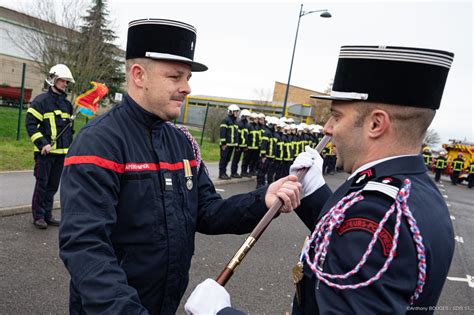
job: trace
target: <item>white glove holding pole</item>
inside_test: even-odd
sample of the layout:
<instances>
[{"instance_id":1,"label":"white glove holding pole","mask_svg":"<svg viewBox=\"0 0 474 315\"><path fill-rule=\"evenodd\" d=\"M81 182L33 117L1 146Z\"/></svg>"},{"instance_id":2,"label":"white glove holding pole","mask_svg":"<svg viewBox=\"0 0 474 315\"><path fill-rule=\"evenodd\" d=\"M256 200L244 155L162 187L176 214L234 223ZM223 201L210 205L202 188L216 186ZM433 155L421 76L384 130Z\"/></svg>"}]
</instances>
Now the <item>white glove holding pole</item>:
<instances>
[{"instance_id":1,"label":"white glove holding pole","mask_svg":"<svg viewBox=\"0 0 474 315\"><path fill-rule=\"evenodd\" d=\"M184 307L187 315L213 315L225 308L231 306L229 293L227 292L225 288L212 279L206 279L195 288L188 299Z\"/></svg>"},{"instance_id":2,"label":"white glove holding pole","mask_svg":"<svg viewBox=\"0 0 474 315\"><path fill-rule=\"evenodd\" d=\"M314 149L309 146L305 146L305 152L300 153L296 158L290 168L290 175L296 175L299 170L304 168L308 168L307 172L301 181L303 194L303 197L310 195L325 184L325 181L322 172L323 160L319 153Z\"/></svg>"}]
</instances>

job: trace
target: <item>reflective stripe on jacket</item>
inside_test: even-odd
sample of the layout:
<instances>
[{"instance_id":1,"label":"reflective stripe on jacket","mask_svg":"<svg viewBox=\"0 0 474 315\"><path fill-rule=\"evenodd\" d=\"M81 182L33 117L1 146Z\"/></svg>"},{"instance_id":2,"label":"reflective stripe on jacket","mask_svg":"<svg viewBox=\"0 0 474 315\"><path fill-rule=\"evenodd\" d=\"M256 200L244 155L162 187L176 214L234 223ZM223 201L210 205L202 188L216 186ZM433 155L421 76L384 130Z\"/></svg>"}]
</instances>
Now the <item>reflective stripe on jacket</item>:
<instances>
[{"instance_id":1,"label":"reflective stripe on jacket","mask_svg":"<svg viewBox=\"0 0 474 315\"><path fill-rule=\"evenodd\" d=\"M66 154L71 143L73 132L72 128L66 126L69 124L73 109L71 104L66 98L66 93L56 94L50 89L46 92L42 93L35 98L27 112L25 120L25 125L29 136L34 146L34 151L39 152L45 145L50 144L54 139L55 142L50 153L55 154ZM57 137L64 128L68 128L58 139Z\"/></svg>"},{"instance_id":2,"label":"reflective stripe on jacket","mask_svg":"<svg viewBox=\"0 0 474 315\"><path fill-rule=\"evenodd\" d=\"M228 115L221 123L220 128L220 144L222 145L233 146L237 146L239 142L239 134L238 130L239 130L236 120L232 115Z\"/></svg>"}]
</instances>

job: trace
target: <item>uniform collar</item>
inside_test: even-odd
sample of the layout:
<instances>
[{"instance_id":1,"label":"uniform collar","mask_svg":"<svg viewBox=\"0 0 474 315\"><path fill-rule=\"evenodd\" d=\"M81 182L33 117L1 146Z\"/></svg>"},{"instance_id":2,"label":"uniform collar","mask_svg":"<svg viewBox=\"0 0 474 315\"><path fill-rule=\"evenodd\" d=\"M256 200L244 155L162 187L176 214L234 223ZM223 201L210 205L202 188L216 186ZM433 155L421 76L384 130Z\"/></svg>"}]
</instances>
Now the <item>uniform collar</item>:
<instances>
[{"instance_id":1,"label":"uniform collar","mask_svg":"<svg viewBox=\"0 0 474 315\"><path fill-rule=\"evenodd\" d=\"M154 114L149 112L144 109L137 103L136 103L127 93L124 98L124 102L123 103L127 111L130 115L132 117L141 123L149 127L156 124L161 124L165 122L162 119Z\"/></svg>"},{"instance_id":2,"label":"uniform collar","mask_svg":"<svg viewBox=\"0 0 474 315\"><path fill-rule=\"evenodd\" d=\"M370 168L373 166L374 166L383 162L397 158L403 157L407 157L411 156L413 157L418 155L400 155L398 156L393 156L377 160L373 161L370 162L363 165L357 169L349 176L348 180L352 179L355 176L361 172Z\"/></svg>"},{"instance_id":3,"label":"uniform collar","mask_svg":"<svg viewBox=\"0 0 474 315\"><path fill-rule=\"evenodd\" d=\"M59 93L54 92L52 88L53 87L49 87L48 89L48 93L52 96L55 97L66 98L67 96L67 94L65 92L58 90Z\"/></svg>"},{"instance_id":4,"label":"uniform collar","mask_svg":"<svg viewBox=\"0 0 474 315\"><path fill-rule=\"evenodd\" d=\"M369 181L373 179L388 176L416 174L421 174L427 171L422 155L405 155L403 156L399 156L387 158L369 163L360 168L348 178L347 182L351 182L351 187L362 187Z\"/></svg>"}]
</instances>

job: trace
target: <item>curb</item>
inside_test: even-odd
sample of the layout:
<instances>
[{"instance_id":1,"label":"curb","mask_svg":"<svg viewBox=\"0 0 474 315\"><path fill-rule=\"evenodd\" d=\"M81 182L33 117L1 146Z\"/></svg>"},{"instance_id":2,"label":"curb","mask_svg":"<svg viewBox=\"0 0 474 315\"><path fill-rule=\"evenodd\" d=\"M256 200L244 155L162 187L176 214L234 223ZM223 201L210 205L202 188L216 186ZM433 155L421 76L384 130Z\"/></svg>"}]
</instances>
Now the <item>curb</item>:
<instances>
[{"instance_id":1,"label":"curb","mask_svg":"<svg viewBox=\"0 0 474 315\"><path fill-rule=\"evenodd\" d=\"M4 208L0 208L0 217L4 217L16 215L20 214L31 213L31 205L21 205L23 206L19 206ZM59 209L60 205L59 201L55 201L53 205L53 210Z\"/></svg>"},{"instance_id":2,"label":"curb","mask_svg":"<svg viewBox=\"0 0 474 315\"><path fill-rule=\"evenodd\" d=\"M31 206L30 204L28 205L23 205L5 208L0 208L0 217L4 217L22 214L29 213L31 213ZM241 179L221 180L217 180L213 181L214 186L221 185L225 185L238 183L251 181L255 179L253 178L239 178ZM59 201L55 201L53 205L53 210L59 209L60 207L60 203Z\"/></svg>"}]
</instances>

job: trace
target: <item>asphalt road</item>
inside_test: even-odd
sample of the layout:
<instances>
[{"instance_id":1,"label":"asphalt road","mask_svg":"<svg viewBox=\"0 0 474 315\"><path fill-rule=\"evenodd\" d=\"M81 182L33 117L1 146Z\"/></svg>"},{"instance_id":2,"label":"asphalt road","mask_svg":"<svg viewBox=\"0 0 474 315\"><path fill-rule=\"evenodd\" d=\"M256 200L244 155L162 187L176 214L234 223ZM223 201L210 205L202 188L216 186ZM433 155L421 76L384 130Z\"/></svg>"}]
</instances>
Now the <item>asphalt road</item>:
<instances>
[{"instance_id":1,"label":"asphalt road","mask_svg":"<svg viewBox=\"0 0 474 315\"><path fill-rule=\"evenodd\" d=\"M68 285L69 277L58 255L57 228L49 228L44 231L36 230L31 223L30 214L0 217L0 314L68 314ZM249 254L226 286L231 295L232 305L251 314L283 314L290 312L293 293L290 271L296 262L303 240L308 231L294 214L282 215L272 223ZM474 200L472 190L467 189L465 185L457 186L444 182L440 188L449 206L458 240L454 260L446 284L438 306L438 314L467 314L469 310L474 311L474 281L470 278L474 272L474 249L472 245L474 241L473 222ZM183 299L182 306L194 287L208 277L215 278L221 271L245 239L245 236L209 236L198 234L196 240L196 250L192 266L189 287ZM255 182L241 182L217 187L224 197L254 189ZM327 177L328 184L334 188L345 179L343 173ZM178 314L185 313L181 305Z\"/></svg>"}]
</instances>

